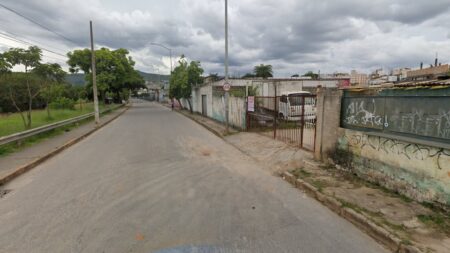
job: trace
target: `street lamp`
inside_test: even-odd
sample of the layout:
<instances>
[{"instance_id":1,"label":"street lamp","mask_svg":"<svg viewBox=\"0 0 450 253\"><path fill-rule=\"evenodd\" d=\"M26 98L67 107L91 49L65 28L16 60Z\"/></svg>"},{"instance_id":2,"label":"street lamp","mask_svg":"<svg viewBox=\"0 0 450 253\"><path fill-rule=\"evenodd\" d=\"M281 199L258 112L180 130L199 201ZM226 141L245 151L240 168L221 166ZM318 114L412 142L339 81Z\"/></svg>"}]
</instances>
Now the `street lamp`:
<instances>
[{"instance_id":1,"label":"street lamp","mask_svg":"<svg viewBox=\"0 0 450 253\"><path fill-rule=\"evenodd\" d=\"M170 74L172 74L172 49L162 44L151 42L150 45L158 46L163 48L169 51L170 59Z\"/></svg>"}]
</instances>

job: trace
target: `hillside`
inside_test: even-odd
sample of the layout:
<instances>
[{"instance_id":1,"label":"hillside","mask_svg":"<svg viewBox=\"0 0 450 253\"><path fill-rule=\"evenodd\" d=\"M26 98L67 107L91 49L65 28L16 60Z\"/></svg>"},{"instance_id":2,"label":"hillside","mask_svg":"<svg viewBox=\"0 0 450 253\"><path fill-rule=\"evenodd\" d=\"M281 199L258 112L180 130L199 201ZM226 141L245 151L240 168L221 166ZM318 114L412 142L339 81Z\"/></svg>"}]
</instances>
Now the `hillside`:
<instances>
[{"instance_id":1,"label":"hillside","mask_svg":"<svg viewBox=\"0 0 450 253\"><path fill-rule=\"evenodd\" d=\"M83 86L85 83L85 74L81 73L77 73L75 74L67 74L66 77L66 81L74 86Z\"/></svg>"},{"instance_id":2,"label":"hillside","mask_svg":"<svg viewBox=\"0 0 450 253\"><path fill-rule=\"evenodd\" d=\"M144 72L138 70L138 73L147 81L168 81L169 79L169 75L161 75L152 73L148 73Z\"/></svg>"},{"instance_id":3,"label":"hillside","mask_svg":"<svg viewBox=\"0 0 450 253\"><path fill-rule=\"evenodd\" d=\"M74 74L70 74L66 75L66 81L70 83L75 86L84 85L85 83L85 75L82 73L78 73ZM168 81L169 79L169 75L161 75L152 73L148 73L144 72L138 70L138 73L147 81Z\"/></svg>"}]
</instances>

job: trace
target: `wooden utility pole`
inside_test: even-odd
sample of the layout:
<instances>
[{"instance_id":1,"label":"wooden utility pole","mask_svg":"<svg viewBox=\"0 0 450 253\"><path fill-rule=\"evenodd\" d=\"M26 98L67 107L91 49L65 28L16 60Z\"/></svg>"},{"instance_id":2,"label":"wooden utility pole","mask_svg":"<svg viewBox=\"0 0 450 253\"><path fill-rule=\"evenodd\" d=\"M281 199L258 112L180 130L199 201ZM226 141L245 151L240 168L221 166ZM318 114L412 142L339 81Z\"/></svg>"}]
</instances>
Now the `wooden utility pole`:
<instances>
[{"instance_id":1,"label":"wooden utility pole","mask_svg":"<svg viewBox=\"0 0 450 253\"><path fill-rule=\"evenodd\" d=\"M92 21L90 21L90 30L91 50L91 54L92 74L92 79L93 93L94 107L95 123L98 124L100 123L99 115L98 98L97 92L96 77L96 61L94 47L93 30L92 25Z\"/></svg>"}]
</instances>

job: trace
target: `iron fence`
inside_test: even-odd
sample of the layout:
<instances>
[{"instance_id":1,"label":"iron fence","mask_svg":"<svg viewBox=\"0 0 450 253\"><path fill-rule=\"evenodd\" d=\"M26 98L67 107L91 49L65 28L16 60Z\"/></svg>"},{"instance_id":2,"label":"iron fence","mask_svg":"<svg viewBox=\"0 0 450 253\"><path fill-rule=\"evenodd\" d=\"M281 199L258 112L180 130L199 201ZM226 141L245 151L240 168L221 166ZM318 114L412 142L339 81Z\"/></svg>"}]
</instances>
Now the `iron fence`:
<instances>
[{"instance_id":1,"label":"iron fence","mask_svg":"<svg viewBox=\"0 0 450 253\"><path fill-rule=\"evenodd\" d=\"M258 96L246 100L250 101L247 112L247 131L259 132L268 136L308 150L313 151L315 147L316 125L316 95L304 94L299 93L280 96L264 97ZM253 104L250 103L253 99Z\"/></svg>"}]
</instances>

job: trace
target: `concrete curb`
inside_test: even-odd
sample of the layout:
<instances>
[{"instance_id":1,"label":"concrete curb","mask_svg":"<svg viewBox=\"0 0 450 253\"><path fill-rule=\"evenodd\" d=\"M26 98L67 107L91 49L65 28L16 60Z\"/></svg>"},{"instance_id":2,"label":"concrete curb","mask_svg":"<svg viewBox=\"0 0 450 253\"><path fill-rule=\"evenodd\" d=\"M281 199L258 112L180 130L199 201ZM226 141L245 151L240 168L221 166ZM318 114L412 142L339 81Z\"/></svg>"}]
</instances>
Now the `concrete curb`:
<instances>
[{"instance_id":1,"label":"concrete curb","mask_svg":"<svg viewBox=\"0 0 450 253\"><path fill-rule=\"evenodd\" d=\"M71 146L79 142L83 139L105 126L120 116L127 111L131 107L127 106L124 110L114 117L91 130L81 136L75 138L67 142L61 146L56 148L50 152L28 163L17 168L11 173L7 175L0 179L0 186L1 186L11 181L21 175L37 166L59 153Z\"/></svg>"},{"instance_id":2,"label":"concrete curb","mask_svg":"<svg viewBox=\"0 0 450 253\"><path fill-rule=\"evenodd\" d=\"M313 186L301 179L297 179L295 176L288 172L283 172L281 175L283 179L290 183L295 187L305 191L309 195L313 197L331 210L352 223L389 249L394 252L409 253L423 253L419 249L411 245L407 245L399 238L382 227L376 224L363 214L359 213L354 210L344 206L339 201L320 192Z\"/></svg>"}]
</instances>

